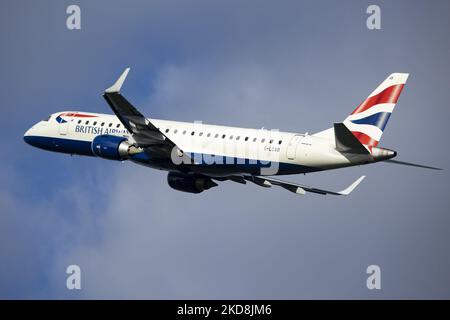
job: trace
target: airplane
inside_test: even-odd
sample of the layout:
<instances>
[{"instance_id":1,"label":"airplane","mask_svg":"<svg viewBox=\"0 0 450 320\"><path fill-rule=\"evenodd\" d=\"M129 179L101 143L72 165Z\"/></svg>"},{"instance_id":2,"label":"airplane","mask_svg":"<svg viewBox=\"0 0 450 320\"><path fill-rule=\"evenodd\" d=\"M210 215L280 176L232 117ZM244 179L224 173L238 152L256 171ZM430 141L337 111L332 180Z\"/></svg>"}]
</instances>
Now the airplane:
<instances>
[{"instance_id":1,"label":"airplane","mask_svg":"<svg viewBox=\"0 0 450 320\"><path fill-rule=\"evenodd\" d=\"M383 162L440 170L434 167L394 160L398 152L378 146L384 130L408 78L409 73L391 73L344 121L334 123L332 127L314 134L282 132L276 130L254 129L162 120L147 118L130 103L120 92L130 68L126 68L114 84L103 92L103 96L115 115L76 111L64 111L51 114L48 118L33 125L24 135L25 142L37 148L73 155L84 155L119 161L128 160L147 167L168 171L167 182L171 188L184 192L199 193L217 186L219 182L228 181L244 184L250 182L266 188L278 186L296 194L303 195L308 192L323 195L349 195L366 176L361 177L341 191L331 191L286 181L272 177L280 175L303 174L327 170Z\"/></svg>"}]
</instances>

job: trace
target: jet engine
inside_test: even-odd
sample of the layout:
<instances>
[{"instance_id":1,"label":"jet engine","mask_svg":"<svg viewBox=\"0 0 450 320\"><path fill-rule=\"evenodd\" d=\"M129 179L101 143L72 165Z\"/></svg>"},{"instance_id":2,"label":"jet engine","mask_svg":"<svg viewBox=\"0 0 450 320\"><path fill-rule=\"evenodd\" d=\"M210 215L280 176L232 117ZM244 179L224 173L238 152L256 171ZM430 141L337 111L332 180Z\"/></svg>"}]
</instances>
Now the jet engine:
<instances>
[{"instance_id":1,"label":"jet engine","mask_svg":"<svg viewBox=\"0 0 450 320\"><path fill-rule=\"evenodd\" d=\"M167 181L170 187L176 190L185 192L194 193L199 193L218 185L211 178L182 173L174 172L169 172L167 177Z\"/></svg>"},{"instance_id":2,"label":"jet engine","mask_svg":"<svg viewBox=\"0 0 450 320\"><path fill-rule=\"evenodd\" d=\"M142 149L138 148L132 144L124 137L115 136L111 135L98 135L92 142L91 147L93 154L99 157L108 159L113 160L119 160L119 161L128 159L132 155L142 152Z\"/></svg>"}]
</instances>

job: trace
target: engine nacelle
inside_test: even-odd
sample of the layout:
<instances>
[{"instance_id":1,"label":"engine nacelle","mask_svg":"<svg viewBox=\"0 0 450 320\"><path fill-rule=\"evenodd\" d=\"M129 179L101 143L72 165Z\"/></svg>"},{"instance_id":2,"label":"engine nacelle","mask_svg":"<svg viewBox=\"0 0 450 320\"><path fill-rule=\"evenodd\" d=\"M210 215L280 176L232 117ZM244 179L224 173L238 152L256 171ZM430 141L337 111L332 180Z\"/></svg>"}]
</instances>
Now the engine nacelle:
<instances>
[{"instance_id":1,"label":"engine nacelle","mask_svg":"<svg viewBox=\"0 0 450 320\"><path fill-rule=\"evenodd\" d=\"M167 177L167 181L170 187L176 190L185 192L194 193L199 193L218 185L210 178L175 172L169 172Z\"/></svg>"},{"instance_id":2,"label":"engine nacelle","mask_svg":"<svg viewBox=\"0 0 450 320\"><path fill-rule=\"evenodd\" d=\"M130 149L134 146L128 142L127 138L123 137L116 136L110 135L100 135L95 137L92 143L91 147L92 151L96 156L112 160L125 160L129 158L130 154Z\"/></svg>"}]
</instances>

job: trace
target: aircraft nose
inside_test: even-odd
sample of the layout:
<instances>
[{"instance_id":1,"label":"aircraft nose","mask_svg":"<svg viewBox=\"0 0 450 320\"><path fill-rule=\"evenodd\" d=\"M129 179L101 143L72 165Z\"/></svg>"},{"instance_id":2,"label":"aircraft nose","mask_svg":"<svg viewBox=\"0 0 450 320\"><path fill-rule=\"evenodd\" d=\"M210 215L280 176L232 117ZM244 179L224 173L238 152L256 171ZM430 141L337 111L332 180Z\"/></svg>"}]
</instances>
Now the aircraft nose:
<instances>
[{"instance_id":1,"label":"aircraft nose","mask_svg":"<svg viewBox=\"0 0 450 320\"><path fill-rule=\"evenodd\" d=\"M23 138L26 143L32 145L32 143L31 132L33 128L31 128L27 130L24 134Z\"/></svg>"}]
</instances>

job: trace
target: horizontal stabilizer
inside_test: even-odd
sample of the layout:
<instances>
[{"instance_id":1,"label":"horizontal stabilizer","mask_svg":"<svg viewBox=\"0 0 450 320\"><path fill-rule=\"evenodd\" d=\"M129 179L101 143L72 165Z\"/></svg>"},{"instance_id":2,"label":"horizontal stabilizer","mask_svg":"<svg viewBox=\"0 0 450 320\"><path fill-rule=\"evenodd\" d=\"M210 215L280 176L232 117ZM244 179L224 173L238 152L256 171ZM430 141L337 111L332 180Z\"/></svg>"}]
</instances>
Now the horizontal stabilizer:
<instances>
[{"instance_id":1,"label":"horizontal stabilizer","mask_svg":"<svg viewBox=\"0 0 450 320\"><path fill-rule=\"evenodd\" d=\"M402 161L394 160L385 160L384 162L396 164L410 166L423 168L435 170L444 170L441 168L433 167L419 164L411 163Z\"/></svg>"},{"instance_id":2,"label":"horizontal stabilizer","mask_svg":"<svg viewBox=\"0 0 450 320\"><path fill-rule=\"evenodd\" d=\"M334 123L334 132L335 136L336 150L343 152L350 153L365 154L369 154L369 152L353 134L343 123Z\"/></svg>"}]
</instances>

